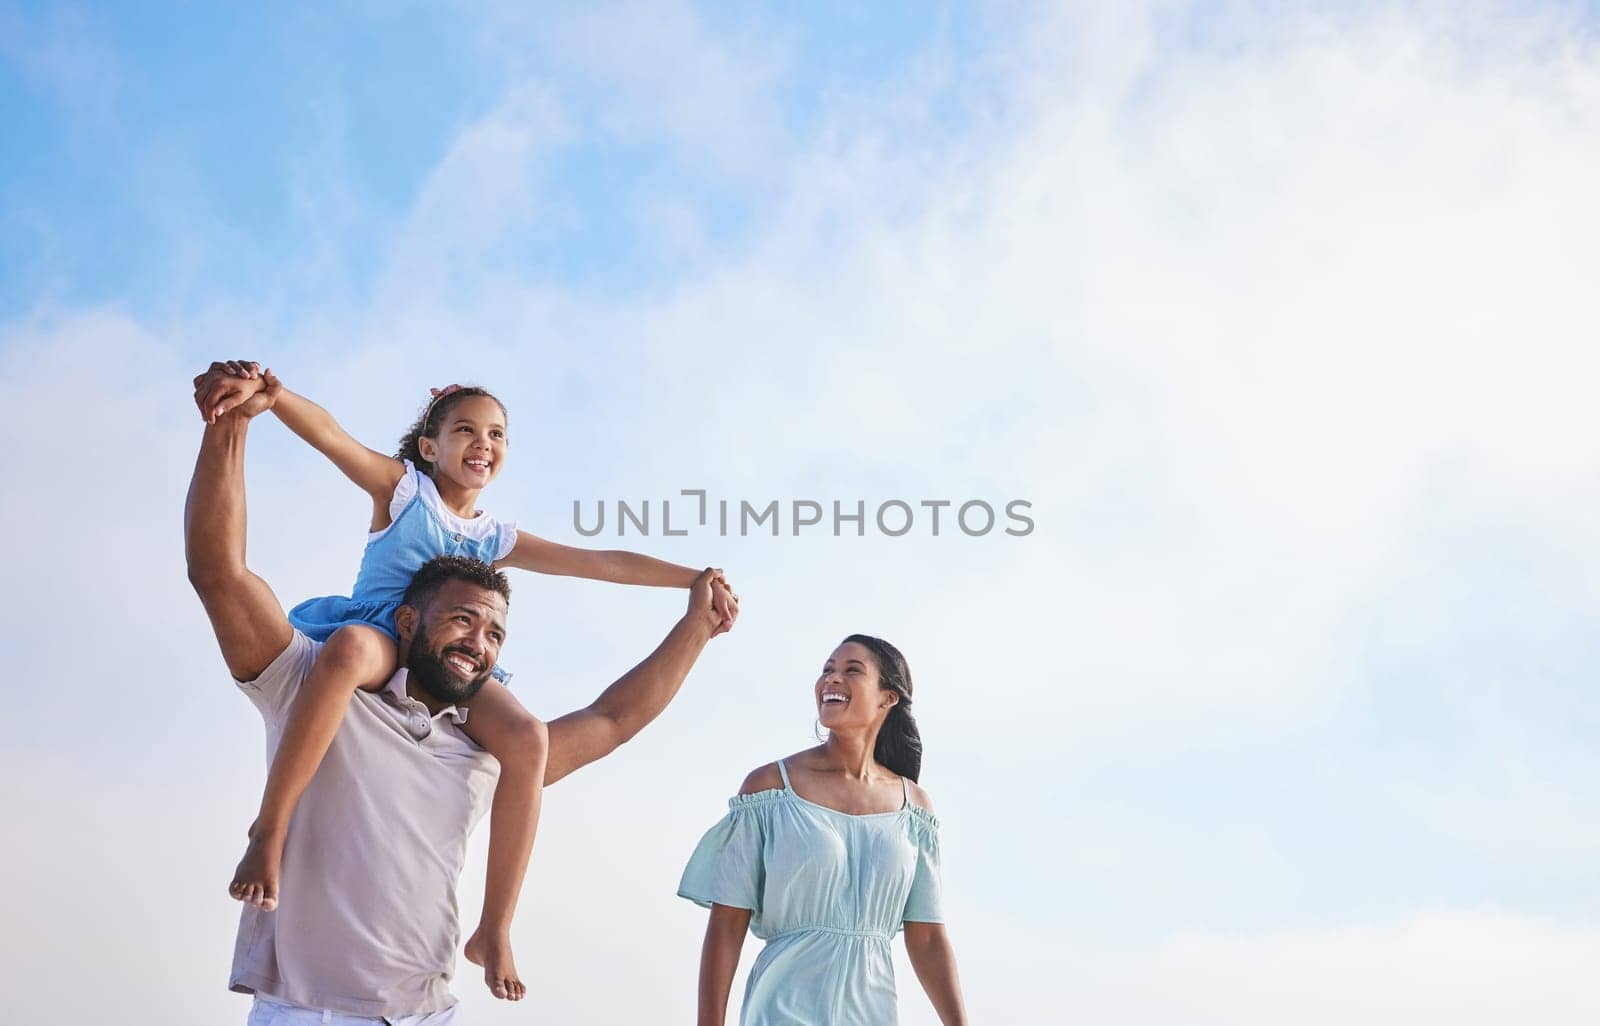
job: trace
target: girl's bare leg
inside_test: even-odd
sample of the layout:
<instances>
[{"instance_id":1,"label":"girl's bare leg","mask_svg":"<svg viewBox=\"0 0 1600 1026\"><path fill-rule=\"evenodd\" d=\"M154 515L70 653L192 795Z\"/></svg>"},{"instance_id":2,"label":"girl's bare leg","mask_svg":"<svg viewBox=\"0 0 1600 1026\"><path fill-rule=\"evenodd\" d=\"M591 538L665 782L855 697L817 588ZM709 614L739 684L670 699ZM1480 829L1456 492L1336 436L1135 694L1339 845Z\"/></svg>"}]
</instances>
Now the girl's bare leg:
<instances>
[{"instance_id":1,"label":"girl's bare leg","mask_svg":"<svg viewBox=\"0 0 1600 1026\"><path fill-rule=\"evenodd\" d=\"M491 678L469 704L469 714L462 728L500 762L501 769L491 808L488 864L483 911L479 926L466 943L465 957L484 968L486 982L495 997L519 1001L527 991L514 965L509 930L527 868L537 828L548 749L548 732L544 723L526 711L504 686Z\"/></svg>"},{"instance_id":2,"label":"girl's bare leg","mask_svg":"<svg viewBox=\"0 0 1600 1026\"><path fill-rule=\"evenodd\" d=\"M382 630L351 624L336 631L324 645L291 706L282 737L270 767L259 813L250 830L247 849L228 888L231 896L268 912L275 908L278 900L279 867L290 818L337 732L354 691L379 687L393 675L398 661L397 644Z\"/></svg>"}]
</instances>

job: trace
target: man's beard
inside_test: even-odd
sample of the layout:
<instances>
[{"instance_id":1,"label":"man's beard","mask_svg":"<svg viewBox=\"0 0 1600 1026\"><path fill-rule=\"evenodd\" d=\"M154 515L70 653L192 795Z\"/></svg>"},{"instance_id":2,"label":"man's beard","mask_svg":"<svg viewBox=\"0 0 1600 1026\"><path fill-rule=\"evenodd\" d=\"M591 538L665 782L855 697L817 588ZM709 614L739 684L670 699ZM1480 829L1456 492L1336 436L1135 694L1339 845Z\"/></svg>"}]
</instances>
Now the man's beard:
<instances>
[{"instance_id":1,"label":"man's beard","mask_svg":"<svg viewBox=\"0 0 1600 1026\"><path fill-rule=\"evenodd\" d=\"M466 677L442 657L453 649L447 648L436 655L430 648L423 631L413 637L407 652L405 664L410 676L424 692L436 700L448 704L461 704L471 699L491 676L492 666L474 676ZM477 658L465 650L454 649L465 657L476 662Z\"/></svg>"}]
</instances>

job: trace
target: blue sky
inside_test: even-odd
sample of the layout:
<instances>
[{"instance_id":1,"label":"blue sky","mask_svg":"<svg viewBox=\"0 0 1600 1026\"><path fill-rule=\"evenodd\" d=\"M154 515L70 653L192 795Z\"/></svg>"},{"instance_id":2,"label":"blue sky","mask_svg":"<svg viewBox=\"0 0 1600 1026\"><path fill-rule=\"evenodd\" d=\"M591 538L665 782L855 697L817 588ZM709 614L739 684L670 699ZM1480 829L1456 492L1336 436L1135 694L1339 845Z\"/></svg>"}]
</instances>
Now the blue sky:
<instances>
[{"instance_id":1,"label":"blue sky","mask_svg":"<svg viewBox=\"0 0 1600 1026\"><path fill-rule=\"evenodd\" d=\"M407 425L431 384L477 379L510 406L514 459L489 499L532 531L576 544L572 502L672 497L686 487L753 502L1028 498L1038 526L1028 538L648 537L605 541L732 572L748 602L741 630L714 645L677 705L622 755L552 792L516 941L551 1018L579 1022L689 1008L701 916L670 898L682 857L750 767L809 743L811 674L838 636L864 629L895 639L913 664L969 1002L983 1021L1120 1023L1589 1022L1599 1009L1586 978L1600 949L1594 619L1599 612L1593 283L1600 275L1599 62L1590 12L1570 5L1389 5L1261 11L1234 4L813 5L782 11L670 2L550 7L370 5L221 14L198 7L67 7L0 3L0 394L12 471L0 485L0 529L67 541L17 551L5 618L32 625L15 665L24 713L0 727L0 771L31 781L18 816L46 824L0 891L8 920L29 924L0 951L55 1015L92 1016L97 998L77 988L85 949L111 990L156 1009L180 992L196 1024L243 1013L221 987L234 915L221 890L260 783L260 726L227 683L181 569L177 519L198 433L186 381L212 357L258 356L380 448ZM677 596L524 577L506 655L542 716L570 710L643 653L675 614ZM346 589L359 556L363 498L270 421L251 437L251 560L286 601ZM61 916L87 878L130 898L89 941ZM571 952L602 948L639 970L619 1009L592 1005L606 968ZM457 990L481 1021L509 1020L465 973ZM178 840L124 853L105 839L136 830ZM903 1022L935 1021L903 971ZM481 833L463 881L463 908L481 885Z\"/></svg>"},{"instance_id":2,"label":"blue sky","mask_svg":"<svg viewBox=\"0 0 1600 1026\"><path fill-rule=\"evenodd\" d=\"M357 296L371 286L375 260L455 133L490 111L510 82L528 77L549 91L566 116L537 171L541 186L560 201L545 224L495 251L496 259L537 279L600 292L626 292L671 283L675 266L654 249L636 206L643 196L669 194L686 205L716 246L736 246L760 211L760 181L623 109L637 83L607 82L602 70L562 56L562 46L602 43L613 21L649 23L648 13L609 12L586 19L579 4L527 19L487 7L468 12L426 4L368 5L333 11L317 6L238 13L195 7L9 5L4 14L9 59L0 69L0 101L13 155L0 174L8 225L0 299L15 309L46 295L67 302L117 302L138 309L164 309L176 284L203 294L252 295L264 279L305 300L341 286ZM954 5L882 4L864 12L845 5L808 5L805 20L788 20L730 5L698 13L737 42L751 41L772 59L752 88L776 140L810 131L828 101L870 94L931 54L968 58L983 27L977 14ZM337 220L331 280L301 281L294 270L329 214ZM501 48L492 37L500 20L517 25L520 45ZM966 98L953 96L942 118L960 119Z\"/></svg>"}]
</instances>

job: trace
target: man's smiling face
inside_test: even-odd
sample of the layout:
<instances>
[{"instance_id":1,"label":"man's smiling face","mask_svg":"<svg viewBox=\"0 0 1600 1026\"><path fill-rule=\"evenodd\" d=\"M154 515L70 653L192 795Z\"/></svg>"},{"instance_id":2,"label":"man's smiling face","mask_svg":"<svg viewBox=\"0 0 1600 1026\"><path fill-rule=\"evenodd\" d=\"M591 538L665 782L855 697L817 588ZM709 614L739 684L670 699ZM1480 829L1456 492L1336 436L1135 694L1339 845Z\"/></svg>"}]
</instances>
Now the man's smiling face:
<instances>
[{"instance_id":1,"label":"man's smiling face","mask_svg":"<svg viewBox=\"0 0 1600 1026\"><path fill-rule=\"evenodd\" d=\"M460 579L446 580L415 620L416 625L405 651L405 665L412 679L426 696L443 705L464 703L476 694L489 677L506 635L507 600L497 592Z\"/></svg>"}]
</instances>

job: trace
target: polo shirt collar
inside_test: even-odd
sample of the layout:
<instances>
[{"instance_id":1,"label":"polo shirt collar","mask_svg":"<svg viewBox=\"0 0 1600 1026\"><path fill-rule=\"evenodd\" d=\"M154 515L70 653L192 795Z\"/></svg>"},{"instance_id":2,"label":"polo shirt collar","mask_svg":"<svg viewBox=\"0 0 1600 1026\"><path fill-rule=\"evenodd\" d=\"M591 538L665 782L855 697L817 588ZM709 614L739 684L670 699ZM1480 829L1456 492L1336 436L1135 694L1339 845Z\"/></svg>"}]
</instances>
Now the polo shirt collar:
<instances>
[{"instance_id":1,"label":"polo shirt collar","mask_svg":"<svg viewBox=\"0 0 1600 1026\"><path fill-rule=\"evenodd\" d=\"M408 669L402 666L390 679L383 689L394 703L403 706L409 703L422 704L407 693ZM432 717L447 716L457 725L466 721L468 710L453 704L448 704Z\"/></svg>"}]
</instances>

